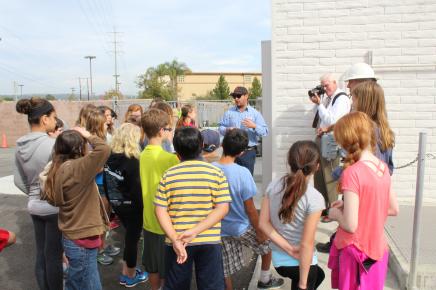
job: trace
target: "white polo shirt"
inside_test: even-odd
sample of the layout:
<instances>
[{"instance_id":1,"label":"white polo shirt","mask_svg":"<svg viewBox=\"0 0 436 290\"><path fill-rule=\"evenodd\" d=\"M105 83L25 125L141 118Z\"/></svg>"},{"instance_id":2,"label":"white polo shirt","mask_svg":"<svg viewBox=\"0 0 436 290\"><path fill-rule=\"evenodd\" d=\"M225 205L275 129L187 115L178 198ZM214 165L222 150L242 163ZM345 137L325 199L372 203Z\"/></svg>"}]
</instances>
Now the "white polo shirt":
<instances>
[{"instance_id":1,"label":"white polo shirt","mask_svg":"<svg viewBox=\"0 0 436 290\"><path fill-rule=\"evenodd\" d=\"M350 98L346 95L342 95L338 97L333 106L332 104L335 96L343 91L338 88L334 93L330 102L326 108L322 102L317 106L318 112L319 113L320 123L319 127L324 128L334 124L343 116L349 113L351 109L351 102Z\"/></svg>"}]
</instances>

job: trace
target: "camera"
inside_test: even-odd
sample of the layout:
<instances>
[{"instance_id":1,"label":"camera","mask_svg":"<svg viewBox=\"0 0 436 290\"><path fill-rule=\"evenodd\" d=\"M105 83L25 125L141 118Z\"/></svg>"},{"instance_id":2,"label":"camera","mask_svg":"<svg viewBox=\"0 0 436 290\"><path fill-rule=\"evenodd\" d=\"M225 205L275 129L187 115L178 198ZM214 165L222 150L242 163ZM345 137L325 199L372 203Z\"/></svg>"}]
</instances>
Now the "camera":
<instances>
[{"instance_id":1,"label":"camera","mask_svg":"<svg viewBox=\"0 0 436 290\"><path fill-rule=\"evenodd\" d=\"M310 98L315 96L316 95L320 96L326 93L326 92L323 86L321 85L319 85L314 88L308 91L308 94Z\"/></svg>"}]
</instances>

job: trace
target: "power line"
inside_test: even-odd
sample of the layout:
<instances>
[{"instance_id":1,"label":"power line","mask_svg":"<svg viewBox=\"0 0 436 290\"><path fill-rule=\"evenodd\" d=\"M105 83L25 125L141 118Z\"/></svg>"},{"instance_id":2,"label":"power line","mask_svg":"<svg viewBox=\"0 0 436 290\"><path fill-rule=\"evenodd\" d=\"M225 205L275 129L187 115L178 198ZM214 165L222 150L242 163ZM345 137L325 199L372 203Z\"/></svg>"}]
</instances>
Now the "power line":
<instances>
[{"instance_id":1,"label":"power line","mask_svg":"<svg viewBox=\"0 0 436 290\"><path fill-rule=\"evenodd\" d=\"M77 0L79 7L86 19L91 28L97 36L98 38L102 38L103 42L103 47L106 52L111 50L110 49L107 45L108 40L105 37L105 32L104 34L105 29L101 30L99 26L98 27L97 22L92 21L91 19L96 19L96 17L93 17L91 9L86 10L82 4L81 0ZM85 3L89 4L86 0ZM89 12L90 14L87 13Z\"/></svg>"},{"instance_id":2,"label":"power line","mask_svg":"<svg viewBox=\"0 0 436 290\"><path fill-rule=\"evenodd\" d=\"M103 21L107 27L111 27L109 18L110 19L106 9L107 6L103 3L105 3L105 1L96 0L96 6L99 6L101 13Z\"/></svg>"},{"instance_id":3,"label":"power line","mask_svg":"<svg viewBox=\"0 0 436 290\"><path fill-rule=\"evenodd\" d=\"M3 63L0 63L0 69L7 72L15 75L21 78L34 83L42 87L47 88L45 87L50 87L57 90L58 88L55 87L49 84L44 81L40 80L34 78L29 75L19 71Z\"/></svg>"}]
</instances>

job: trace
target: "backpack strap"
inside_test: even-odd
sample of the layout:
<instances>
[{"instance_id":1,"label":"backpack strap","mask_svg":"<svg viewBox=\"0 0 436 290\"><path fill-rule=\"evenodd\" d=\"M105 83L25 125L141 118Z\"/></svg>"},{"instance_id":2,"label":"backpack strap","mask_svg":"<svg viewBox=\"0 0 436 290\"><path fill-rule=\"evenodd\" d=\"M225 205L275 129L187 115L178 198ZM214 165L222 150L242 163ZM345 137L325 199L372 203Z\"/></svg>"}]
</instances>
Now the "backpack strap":
<instances>
[{"instance_id":1,"label":"backpack strap","mask_svg":"<svg viewBox=\"0 0 436 290\"><path fill-rule=\"evenodd\" d=\"M107 182L106 178L107 179L106 175L107 165L105 164L102 172L103 178L103 184L104 192L108 200L109 200L108 191Z\"/></svg>"},{"instance_id":2,"label":"backpack strap","mask_svg":"<svg viewBox=\"0 0 436 290\"><path fill-rule=\"evenodd\" d=\"M347 96L348 98L348 96L345 92L341 92L336 95L335 96L333 99L332 103L332 107L334 105L338 97L342 96L343 95Z\"/></svg>"}]
</instances>

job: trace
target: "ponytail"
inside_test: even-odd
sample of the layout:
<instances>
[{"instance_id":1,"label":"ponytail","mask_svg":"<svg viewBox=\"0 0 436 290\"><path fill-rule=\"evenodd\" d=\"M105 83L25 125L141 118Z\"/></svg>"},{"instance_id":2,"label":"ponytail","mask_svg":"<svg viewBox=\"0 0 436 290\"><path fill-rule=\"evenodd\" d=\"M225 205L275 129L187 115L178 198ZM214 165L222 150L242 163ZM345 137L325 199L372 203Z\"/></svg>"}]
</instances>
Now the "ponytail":
<instances>
[{"instance_id":1,"label":"ponytail","mask_svg":"<svg viewBox=\"0 0 436 290\"><path fill-rule=\"evenodd\" d=\"M279 211L279 217L284 223L288 223L292 222L294 216L295 208L298 202L307 190L307 181L302 169L298 169L295 174L289 174L283 177L283 185L282 190L284 193L282 200L281 207Z\"/></svg>"},{"instance_id":2,"label":"ponytail","mask_svg":"<svg viewBox=\"0 0 436 290\"><path fill-rule=\"evenodd\" d=\"M320 156L316 144L312 141L298 141L292 145L288 153L288 164L291 168L291 172L282 178L282 189L283 195L280 209L278 215L281 220L285 223L290 223L294 219L295 209L299 201L306 192L308 185L308 176L312 174L317 170Z\"/></svg>"}]
</instances>

